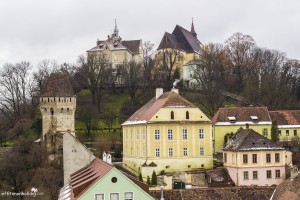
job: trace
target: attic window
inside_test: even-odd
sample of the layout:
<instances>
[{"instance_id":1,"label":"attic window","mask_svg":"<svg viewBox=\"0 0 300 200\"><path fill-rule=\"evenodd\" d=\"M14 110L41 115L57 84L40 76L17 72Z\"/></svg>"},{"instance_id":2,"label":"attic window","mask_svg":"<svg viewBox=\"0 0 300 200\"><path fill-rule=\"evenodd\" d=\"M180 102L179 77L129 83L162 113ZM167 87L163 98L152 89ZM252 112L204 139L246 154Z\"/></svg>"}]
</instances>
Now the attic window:
<instances>
[{"instance_id":1,"label":"attic window","mask_svg":"<svg viewBox=\"0 0 300 200\"><path fill-rule=\"evenodd\" d=\"M250 116L250 117L253 121L257 121L258 119L258 117L256 116Z\"/></svg>"},{"instance_id":2,"label":"attic window","mask_svg":"<svg viewBox=\"0 0 300 200\"><path fill-rule=\"evenodd\" d=\"M229 116L228 118L230 122L235 122L236 120L237 119L233 116Z\"/></svg>"}]
</instances>

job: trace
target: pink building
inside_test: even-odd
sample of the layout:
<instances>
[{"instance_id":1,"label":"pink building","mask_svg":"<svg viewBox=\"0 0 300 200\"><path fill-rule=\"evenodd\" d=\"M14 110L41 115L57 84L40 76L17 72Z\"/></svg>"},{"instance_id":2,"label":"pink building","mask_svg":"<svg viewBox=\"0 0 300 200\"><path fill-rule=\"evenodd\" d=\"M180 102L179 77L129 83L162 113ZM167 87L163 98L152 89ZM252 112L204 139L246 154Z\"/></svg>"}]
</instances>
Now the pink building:
<instances>
[{"instance_id":1,"label":"pink building","mask_svg":"<svg viewBox=\"0 0 300 200\"><path fill-rule=\"evenodd\" d=\"M236 186L248 186L252 185L263 186L277 185L281 183L285 178L285 167L287 163L291 158L291 153L287 151L282 147L258 133L250 129L244 129L240 128L232 137L228 139L227 146L223 150L223 155L224 167L226 167L231 178L235 182Z\"/></svg>"}]
</instances>

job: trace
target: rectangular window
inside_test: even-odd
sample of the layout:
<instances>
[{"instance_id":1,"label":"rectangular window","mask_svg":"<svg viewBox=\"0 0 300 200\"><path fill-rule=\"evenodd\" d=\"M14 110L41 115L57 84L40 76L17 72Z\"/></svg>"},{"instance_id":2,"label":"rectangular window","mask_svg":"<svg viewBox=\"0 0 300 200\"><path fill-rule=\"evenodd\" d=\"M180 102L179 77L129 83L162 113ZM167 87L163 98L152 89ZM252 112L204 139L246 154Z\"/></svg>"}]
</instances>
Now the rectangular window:
<instances>
[{"instance_id":1,"label":"rectangular window","mask_svg":"<svg viewBox=\"0 0 300 200\"><path fill-rule=\"evenodd\" d=\"M124 195L124 200L133 200L133 192L125 192Z\"/></svg>"},{"instance_id":2,"label":"rectangular window","mask_svg":"<svg viewBox=\"0 0 300 200\"><path fill-rule=\"evenodd\" d=\"M95 194L95 200L104 200L104 194Z\"/></svg>"},{"instance_id":3,"label":"rectangular window","mask_svg":"<svg viewBox=\"0 0 300 200\"><path fill-rule=\"evenodd\" d=\"M147 130L143 129L143 134L142 132L143 136L142 137L144 141L146 138L146 131Z\"/></svg>"},{"instance_id":4,"label":"rectangular window","mask_svg":"<svg viewBox=\"0 0 300 200\"><path fill-rule=\"evenodd\" d=\"M188 155L188 152L187 148L183 148L183 155L186 156Z\"/></svg>"},{"instance_id":5,"label":"rectangular window","mask_svg":"<svg viewBox=\"0 0 300 200\"><path fill-rule=\"evenodd\" d=\"M182 130L182 135L183 139L187 139L187 129L185 128L183 129Z\"/></svg>"},{"instance_id":6,"label":"rectangular window","mask_svg":"<svg viewBox=\"0 0 300 200\"><path fill-rule=\"evenodd\" d=\"M257 163L257 154L252 154L252 161L253 163Z\"/></svg>"},{"instance_id":7,"label":"rectangular window","mask_svg":"<svg viewBox=\"0 0 300 200\"><path fill-rule=\"evenodd\" d=\"M286 136L289 136L289 130L286 130Z\"/></svg>"},{"instance_id":8,"label":"rectangular window","mask_svg":"<svg viewBox=\"0 0 300 200\"><path fill-rule=\"evenodd\" d=\"M244 171L244 178L245 180L249 179L249 175L248 171Z\"/></svg>"},{"instance_id":9,"label":"rectangular window","mask_svg":"<svg viewBox=\"0 0 300 200\"><path fill-rule=\"evenodd\" d=\"M265 128L263 130L263 134L266 138L268 135L268 130L269 129Z\"/></svg>"},{"instance_id":10,"label":"rectangular window","mask_svg":"<svg viewBox=\"0 0 300 200\"><path fill-rule=\"evenodd\" d=\"M278 137L281 137L282 133L281 134L281 130L278 130Z\"/></svg>"},{"instance_id":11,"label":"rectangular window","mask_svg":"<svg viewBox=\"0 0 300 200\"><path fill-rule=\"evenodd\" d=\"M271 162L271 155L270 154L266 154L266 162L269 163Z\"/></svg>"},{"instance_id":12,"label":"rectangular window","mask_svg":"<svg viewBox=\"0 0 300 200\"><path fill-rule=\"evenodd\" d=\"M200 155L203 156L204 154L204 148L202 147L200 147Z\"/></svg>"},{"instance_id":13,"label":"rectangular window","mask_svg":"<svg viewBox=\"0 0 300 200\"><path fill-rule=\"evenodd\" d=\"M173 148L170 148L168 149L169 157L171 157L173 156Z\"/></svg>"},{"instance_id":14,"label":"rectangular window","mask_svg":"<svg viewBox=\"0 0 300 200\"><path fill-rule=\"evenodd\" d=\"M204 130L205 129L201 128L199 130L199 138L202 139L204 138Z\"/></svg>"},{"instance_id":15,"label":"rectangular window","mask_svg":"<svg viewBox=\"0 0 300 200\"><path fill-rule=\"evenodd\" d=\"M258 171L253 171L253 179L258 179Z\"/></svg>"},{"instance_id":16,"label":"rectangular window","mask_svg":"<svg viewBox=\"0 0 300 200\"><path fill-rule=\"evenodd\" d=\"M268 179L272 178L271 171L272 170L267 170L266 173L267 179Z\"/></svg>"},{"instance_id":17,"label":"rectangular window","mask_svg":"<svg viewBox=\"0 0 300 200\"><path fill-rule=\"evenodd\" d=\"M160 139L160 130L155 130L155 139L158 140Z\"/></svg>"},{"instance_id":18,"label":"rectangular window","mask_svg":"<svg viewBox=\"0 0 300 200\"><path fill-rule=\"evenodd\" d=\"M168 129L168 138L169 140L173 140L173 130L172 129Z\"/></svg>"},{"instance_id":19,"label":"rectangular window","mask_svg":"<svg viewBox=\"0 0 300 200\"><path fill-rule=\"evenodd\" d=\"M280 170L275 170L275 176L276 178L280 178Z\"/></svg>"},{"instance_id":20,"label":"rectangular window","mask_svg":"<svg viewBox=\"0 0 300 200\"><path fill-rule=\"evenodd\" d=\"M119 194L117 193L110 193L110 200L119 200Z\"/></svg>"},{"instance_id":21,"label":"rectangular window","mask_svg":"<svg viewBox=\"0 0 300 200\"><path fill-rule=\"evenodd\" d=\"M280 162L280 154L279 153L275 153L275 162Z\"/></svg>"},{"instance_id":22,"label":"rectangular window","mask_svg":"<svg viewBox=\"0 0 300 200\"><path fill-rule=\"evenodd\" d=\"M248 163L248 155L247 154L243 154L243 163L246 164Z\"/></svg>"},{"instance_id":23,"label":"rectangular window","mask_svg":"<svg viewBox=\"0 0 300 200\"><path fill-rule=\"evenodd\" d=\"M224 162L227 162L227 153L224 153Z\"/></svg>"},{"instance_id":24,"label":"rectangular window","mask_svg":"<svg viewBox=\"0 0 300 200\"><path fill-rule=\"evenodd\" d=\"M160 157L160 149L156 149L155 152L156 157Z\"/></svg>"},{"instance_id":25,"label":"rectangular window","mask_svg":"<svg viewBox=\"0 0 300 200\"><path fill-rule=\"evenodd\" d=\"M294 132L294 136L297 136L297 130L292 131Z\"/></svg>"}]
</instances>

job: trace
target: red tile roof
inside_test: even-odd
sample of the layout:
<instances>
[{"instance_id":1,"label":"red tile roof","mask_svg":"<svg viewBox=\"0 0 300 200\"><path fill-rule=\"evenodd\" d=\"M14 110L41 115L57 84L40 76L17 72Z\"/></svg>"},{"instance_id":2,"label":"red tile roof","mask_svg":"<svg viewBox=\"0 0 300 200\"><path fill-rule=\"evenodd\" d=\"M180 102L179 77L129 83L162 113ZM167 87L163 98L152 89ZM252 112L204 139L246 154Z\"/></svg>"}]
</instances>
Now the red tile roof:
<instances>
[{"instance_id":1,"label":"red tile roof","mask_svg":"<svg viewBox=\"0 0 300 200\"><path fill-rule=\"evenodd\" d=\"M196 106L182 97L178 94L172 91L171 92L167 92L163 94L156 100L156 98L151 99L151 100L133 114L123 125L125 125L127 121L128 122L143 121L148 121L162 108L170 107L191 108L196 108Z\"/></svg>"},{"instance_id":2,"label":"red tile roof","mask_svg":"<svg viewBox=\"0 0 300 200\"><path fill-rule=\"evenodd\" d=\"M269 112L272 120L273 121L275 120L276 121L278 125L300 125L300 110L280 110L276 111L271 111Z\"/></svg>"},{"instance_id":3,"label":"red tile roof","mask_svg":"<svg viewBox=\"0 0 300 200\"><path fill-rule=\"evenodd\" d=\"M87 189L93 185L93 183L99 180L113 168L113 166L112 166L98 158L96 158L87 166L83 168L72 174L71 175L71 184L73 192L75 198L86 191Z\"/></svg>"},{"instance_id":4,"label":"red tile roof","mask_svg":"<svg viewBox=\"0 0 300 200\"><path fill-rule=\"evenodd\" d=\"M215 114L212 120L214 122L212 123L223 122L229 122L231 121L227 118L230 117L234 117L236 118L236 122L241 122L252 121L251 116L257 116L258 119L257 122L266 121L271 122L271 120L267 107L232 107L230 108L219 108L219 109Z\"/></svg>"}]
</instances>

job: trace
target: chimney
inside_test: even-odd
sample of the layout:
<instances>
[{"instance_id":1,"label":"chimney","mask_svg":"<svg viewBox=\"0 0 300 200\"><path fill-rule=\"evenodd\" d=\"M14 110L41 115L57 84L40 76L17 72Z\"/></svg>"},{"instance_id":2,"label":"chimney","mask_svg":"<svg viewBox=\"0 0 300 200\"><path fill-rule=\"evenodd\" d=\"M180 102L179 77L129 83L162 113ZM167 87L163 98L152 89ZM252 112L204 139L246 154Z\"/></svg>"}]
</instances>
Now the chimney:
<instances>
[{"instance_id":1,"label":"chimney","mask_svg":"<svg viewBox=\"0 0 300 200\"><path fill-rule=\"evenodd\" d=\"M179 94L179 89L174 88L173 87L171 91L177 93L175 94Z\"/></svg>"},{"instance_id":2,"label":"chimney","mask_svg":"<svg viewBox=\"0 0 300 200\"><path fill-rule=\"evenodd\" d=\"M163 93L163 88L156 88L156 101Z\"/></svg>"}]
</instances>

